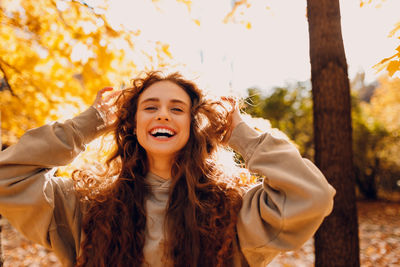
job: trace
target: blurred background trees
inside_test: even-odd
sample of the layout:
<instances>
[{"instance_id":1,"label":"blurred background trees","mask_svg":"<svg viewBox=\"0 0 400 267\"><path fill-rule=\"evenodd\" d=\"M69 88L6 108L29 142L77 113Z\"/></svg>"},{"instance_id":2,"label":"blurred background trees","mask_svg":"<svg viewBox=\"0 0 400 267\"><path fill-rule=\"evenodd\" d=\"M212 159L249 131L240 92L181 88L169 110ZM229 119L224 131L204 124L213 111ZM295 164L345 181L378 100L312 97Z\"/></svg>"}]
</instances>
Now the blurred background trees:
<instances>
[{"instance_id":1,"label":"blurred background trees","mask_svg":"<svg viewBox=\"0 0 400 267\"><path fill-rule=\"evenodd\" d=\"M400 152L400 79L383 76L380 80L366 85L363 73L359 73L351 80L352 100L353 146L355 173L359 198L374 199L380 198L396 200L400 199L400 160L398 156ZM270 94L263 94L261 88L248 88L245 111L254 116L261 117L269 120L272 126L281 129L290 139L294 140L303 156L313 160L314 152L312 122L312 115L311 86L309 82L295 82L282 87L275 87Z\"/></svg>"}]
</instances>

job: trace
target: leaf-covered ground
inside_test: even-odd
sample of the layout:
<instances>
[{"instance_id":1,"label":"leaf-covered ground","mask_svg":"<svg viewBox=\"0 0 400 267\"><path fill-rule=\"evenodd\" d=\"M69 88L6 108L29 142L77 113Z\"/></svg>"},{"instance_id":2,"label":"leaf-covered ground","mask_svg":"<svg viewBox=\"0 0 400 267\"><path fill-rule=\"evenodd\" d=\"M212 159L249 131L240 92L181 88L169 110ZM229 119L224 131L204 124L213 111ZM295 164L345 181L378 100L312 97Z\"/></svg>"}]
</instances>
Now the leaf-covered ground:
<instances>
[{"instance_id":1,"label":"leaf-covered ground","mask_svg":"<svg viewBox=\"0 0 400 267\"><path fill-rule=\"evenodd\" d=\"M357 202L359 221L360 247L360 254L361 266L365 267L388 266L400 266L400 203L380 202ZM276 267L303 267L314 266L314 253L313 240L311 239L299 250L283 254L277 257L269 266Z\"/></svg>"},{"instance_id":2,"label":"leaf-covered ground","mask_svg":"<svg viewBox=\"0 0 400 267\"><path fill-rule=\"evenodd\" d=\"M361 265L366 267L373 266L400 266L400 203L376 202L359 202L358 207L360 230ZM48 267L57 267L61 266L54 254L50 252L38 245L33 244L25 239L19 234L4 220L3 239L3 247L6 267ZM283 254L277 257L269 266L276 267L304 267L313 266L314 256L313 241L311 239L299 250Z\"/></svg>"}]
</instances>

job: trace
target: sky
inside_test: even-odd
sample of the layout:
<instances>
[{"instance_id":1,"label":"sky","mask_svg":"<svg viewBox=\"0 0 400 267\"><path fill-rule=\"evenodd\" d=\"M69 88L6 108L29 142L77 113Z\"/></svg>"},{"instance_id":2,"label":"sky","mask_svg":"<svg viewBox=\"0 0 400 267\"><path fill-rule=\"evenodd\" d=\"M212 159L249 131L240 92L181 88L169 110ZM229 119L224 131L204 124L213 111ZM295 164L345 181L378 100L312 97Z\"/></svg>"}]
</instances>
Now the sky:
<instances>
[{"instance_id":1,"label":"sky","mask_svg":"<svg viewBox=\"0 0 400 267\"><path fill-rule=\"evenodd\" d=\"M223 94L234 91L242 94L248 87L257 87L264 90L296 81L304 81L310 79L310 70L308 36L308 26L306 16L306 0L253 0L249 8L242 6L235 14L234 20L227 23L222 22L232 8L234 0L194 0L189 11L187 6L174 0L145 1L141 0L112 0L107 15L112 24L117 25L121 24L132 30L141 30L141 37L154 42L161 41L170 44L170 50L176 62L181 65L177 69L190 78L199 80L200 85ZM373 82L381 73L377 73L373 66L384 58L393 55L400 42L397 38L388 38L389 33L400 20L400 0L385 0L380 7L376 7L381 0L376 1L361 8L359 0L340 0L342 20L342 30L350 80L358 71L366 71L366 82Z\"/></svg>"}]
</instances>

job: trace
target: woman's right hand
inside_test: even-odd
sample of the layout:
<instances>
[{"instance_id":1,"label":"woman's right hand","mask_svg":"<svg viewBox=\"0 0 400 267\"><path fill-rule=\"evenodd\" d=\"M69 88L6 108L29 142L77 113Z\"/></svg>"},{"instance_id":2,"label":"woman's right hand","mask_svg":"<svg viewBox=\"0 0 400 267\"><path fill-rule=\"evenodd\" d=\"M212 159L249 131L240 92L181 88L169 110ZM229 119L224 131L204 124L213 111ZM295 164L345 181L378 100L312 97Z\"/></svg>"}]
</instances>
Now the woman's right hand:
<instances>
[{"instance_id":1,"label":"woman's right hand","mask_svg":"<svg viewBox=\"0 0 400 267\"><path fill-rule=\"evenodd\" d=\"M93 106L99 113L103 119L104 123L105 123L106 127L111 125L115 122L116 118L116 113L115 100L122 92L122 90L118 90L114 92L112 87L105 87L98 91L96 98L93 104ZM109 91L113 91L107 95L104 94Z\"/></svg>"}]
</instances>

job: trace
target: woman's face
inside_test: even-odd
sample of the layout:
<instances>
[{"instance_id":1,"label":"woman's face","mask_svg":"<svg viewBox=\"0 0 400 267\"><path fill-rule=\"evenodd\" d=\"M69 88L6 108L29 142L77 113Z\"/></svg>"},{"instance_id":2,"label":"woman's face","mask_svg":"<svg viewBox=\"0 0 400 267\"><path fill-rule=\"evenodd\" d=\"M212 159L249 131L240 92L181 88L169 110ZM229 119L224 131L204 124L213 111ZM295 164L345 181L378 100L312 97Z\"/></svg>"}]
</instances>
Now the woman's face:
<instances>
[{"instance_id":1,"label":"woman's face","mask_svg":"<svg viewBox=\"0 0 400 267\"><path fill-rule=\"evenodd\" d=\"M142 92L138 99L138 106L136 116L136 135L139 143L146 151L148 156L155 158L158 156L173 156L186 145L190 135L191 111L191 101L189 95L178 85L170 81L159 81L150 86Z\"/></svg>"}]
</instances>

